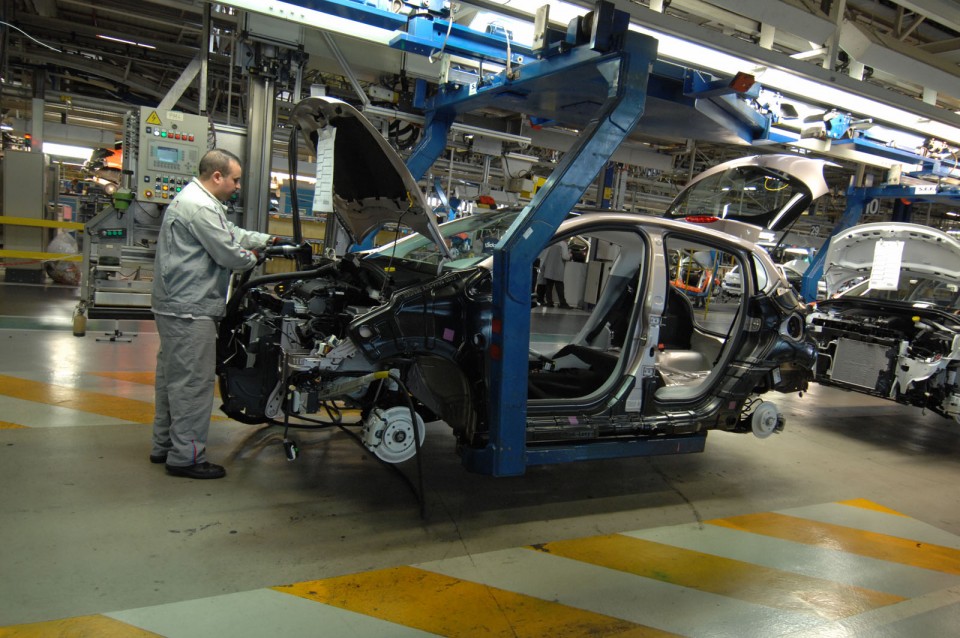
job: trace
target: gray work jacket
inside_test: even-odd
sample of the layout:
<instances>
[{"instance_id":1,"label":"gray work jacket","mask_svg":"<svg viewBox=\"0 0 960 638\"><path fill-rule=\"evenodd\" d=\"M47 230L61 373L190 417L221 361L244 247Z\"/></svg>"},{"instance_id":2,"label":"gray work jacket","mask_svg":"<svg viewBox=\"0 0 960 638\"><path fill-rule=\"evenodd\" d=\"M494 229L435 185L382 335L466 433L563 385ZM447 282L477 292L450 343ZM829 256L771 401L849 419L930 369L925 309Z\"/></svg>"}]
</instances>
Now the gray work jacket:
<instances>
[{"instance_id":1,"label":"gray work jacket","mask_svg":"<svg viewBox=\"0 0 960 638\"><path fill-rule=\"evenodd\" d=\"M271 235L242 229L225 218L225 207L195 177L177 196L165 211L161 225L157 248L152 296L152 308L155 313L185 317L204 317L221 318L225 312L225 304L231 271L251 269L256 265L257 257L249 250L265 247Z\"/></svg>"}]
</instances>

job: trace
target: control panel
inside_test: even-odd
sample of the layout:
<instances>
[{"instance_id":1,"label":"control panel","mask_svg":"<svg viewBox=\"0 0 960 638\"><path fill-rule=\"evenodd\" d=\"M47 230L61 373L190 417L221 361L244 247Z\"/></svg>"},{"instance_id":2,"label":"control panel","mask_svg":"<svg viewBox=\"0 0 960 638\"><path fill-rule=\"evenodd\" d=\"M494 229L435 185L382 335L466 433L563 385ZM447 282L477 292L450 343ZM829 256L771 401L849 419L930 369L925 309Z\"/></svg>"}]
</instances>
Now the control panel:
<instances>
[{"instance_id":1,"label":"control panel","mask_svg":"<svg viewBox=\"0 0 960 638\"><path fill-rule=\"evenodd\" d=\"M100 228L96 230L96 236L102 239L124 239L127 233L126 228L121 227L117 228Z\"/></svg>"},{"instance_id":2,"label":"control panel","mask_svg":"<svg viewBox=\"0 0 960 638\"><path fill-rule=\"evenodd\" d=\"M197 173L199 161L207 149L207 117L172 111L162 111L149 107L140 107L138 146L135 172L136 200L161 204L168 204Z\"/></svg>"}]
</instances>

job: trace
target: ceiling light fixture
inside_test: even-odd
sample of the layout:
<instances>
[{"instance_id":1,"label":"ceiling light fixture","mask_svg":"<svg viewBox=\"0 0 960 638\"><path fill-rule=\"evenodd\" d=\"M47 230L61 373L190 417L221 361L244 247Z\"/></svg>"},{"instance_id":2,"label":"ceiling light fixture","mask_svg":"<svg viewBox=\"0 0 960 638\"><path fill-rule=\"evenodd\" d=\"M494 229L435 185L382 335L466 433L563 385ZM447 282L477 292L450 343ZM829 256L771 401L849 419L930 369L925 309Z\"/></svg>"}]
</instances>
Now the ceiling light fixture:
<instances>
[{"instance_id":1,"label":"ceiling light fixture","mask_svg":"<svg viewBox=\"0 0 960 638\"><path fill-rule=\"evenodd\" d=\"M686 66L728 75L735 75L745 69L749 70L763 87L809 102L813 102L883 121L895 126L940 139L960 143L960 128L941 122L937 122L896 107L778 69L760 66L750 61L712 49L702 45L631 24L630 29L658 39L658 58L672 60Z\"/></svg>"},{"instance_id":2,"label":"ceiling light fixture","mask_svg":"<svg viewBox=\"0 0 960 638\"><path fill-rule=\"evenodd\" d=\"M136 46L153 50L157 48L152 45L148 44L119 38L102 34L99 34L95 37L102 39L129 45Z\"/></svg>"},{"instance_id":3,"label":"ceiling light fixture","mask_svg":"<svg viewBox=\"0 0 960 638\"><path fill-rule=\"evenodd\" d=\"M42 149L44 154L62 157L81 159L85 161L89 160L93 152L93 148L53 143L44 141Z\"/></svg>"}]
</instances>

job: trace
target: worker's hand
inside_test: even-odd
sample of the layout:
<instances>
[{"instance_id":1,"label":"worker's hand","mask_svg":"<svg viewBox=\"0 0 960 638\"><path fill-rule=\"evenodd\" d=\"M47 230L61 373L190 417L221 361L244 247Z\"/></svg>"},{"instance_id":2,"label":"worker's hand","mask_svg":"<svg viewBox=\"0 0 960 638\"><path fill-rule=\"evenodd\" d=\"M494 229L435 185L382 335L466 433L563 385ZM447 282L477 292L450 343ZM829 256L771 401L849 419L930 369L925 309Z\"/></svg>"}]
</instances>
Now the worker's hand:
<instances>
[{"instance_id":1,"label":"worker's hand","mask_svg":"<svg viewBox=\"0 0 960 638\"><path fill-rule=\"evenodd\" d=\"M255 249L249 249L249 251L255 256L257 265L264 262L266 257L265 251L262 252Z\"/></svg>"},{"instance_id":2,"label":"worker's hand","mask_svg":"<svg viewBox=\"0 0 960 638\"><path fill-rule=\"evenodd\" d=\"M267 243L268 246L277 246L292 245L296 245L292 239L280 236L273 236Z\"/></svg>"}]
</instances>

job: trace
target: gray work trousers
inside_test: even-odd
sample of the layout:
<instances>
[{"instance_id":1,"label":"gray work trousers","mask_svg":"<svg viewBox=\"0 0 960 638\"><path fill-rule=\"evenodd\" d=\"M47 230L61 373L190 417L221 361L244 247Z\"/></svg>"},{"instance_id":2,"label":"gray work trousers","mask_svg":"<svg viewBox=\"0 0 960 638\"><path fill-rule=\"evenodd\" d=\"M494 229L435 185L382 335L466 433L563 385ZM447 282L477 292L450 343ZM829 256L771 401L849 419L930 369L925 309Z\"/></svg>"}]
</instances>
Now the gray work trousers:
<instances>
[{"instance_id":1,"label":"gray work trousers","mask_svg":"<svg viewBox=\"0 0 960 638\"><path fill-rule=\"evenodd\" d=\"M167 454L167 464L173 466L187 466L204 462L214 396L216 341L216 323L210 319L187 319L157 314L155 318L160 338L160 347L157 357L152 455Z\"/></svg>"}]
</instances>

